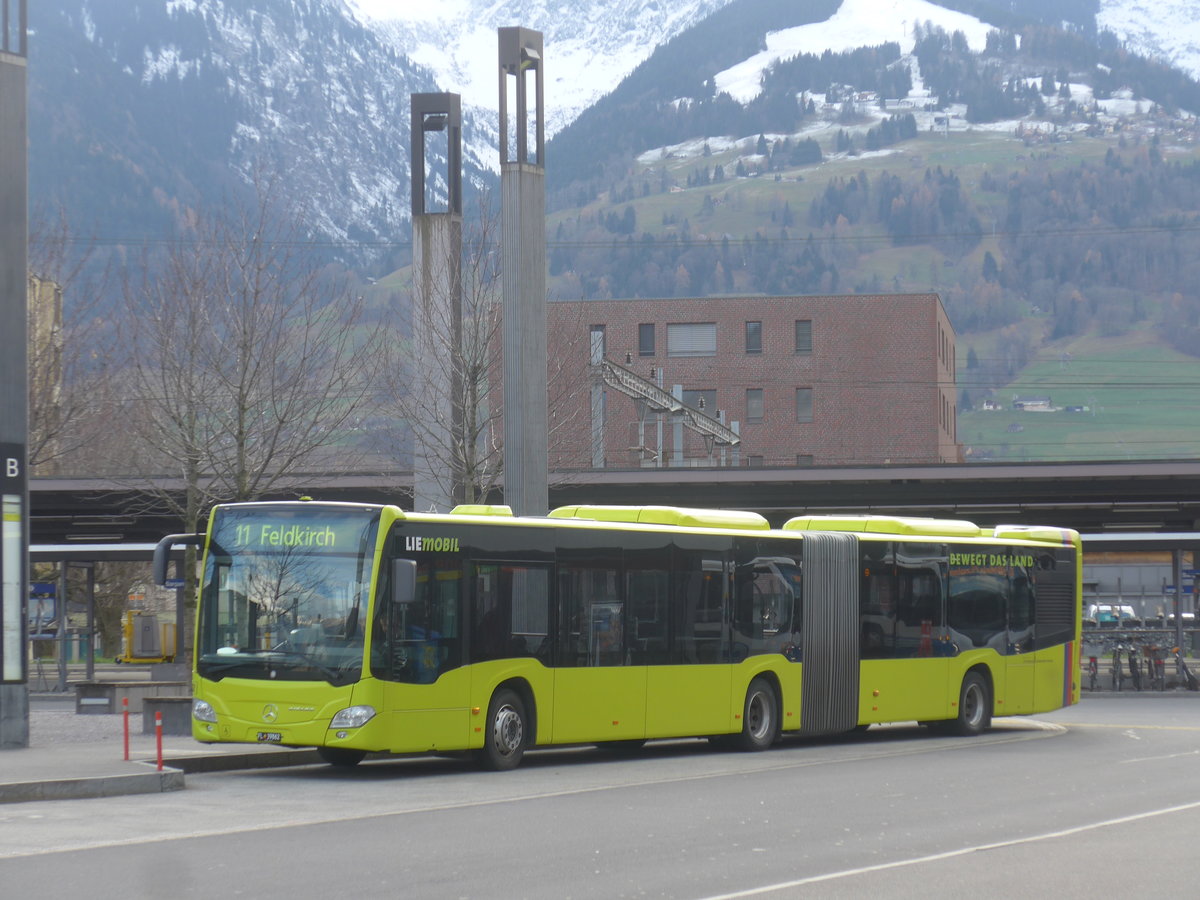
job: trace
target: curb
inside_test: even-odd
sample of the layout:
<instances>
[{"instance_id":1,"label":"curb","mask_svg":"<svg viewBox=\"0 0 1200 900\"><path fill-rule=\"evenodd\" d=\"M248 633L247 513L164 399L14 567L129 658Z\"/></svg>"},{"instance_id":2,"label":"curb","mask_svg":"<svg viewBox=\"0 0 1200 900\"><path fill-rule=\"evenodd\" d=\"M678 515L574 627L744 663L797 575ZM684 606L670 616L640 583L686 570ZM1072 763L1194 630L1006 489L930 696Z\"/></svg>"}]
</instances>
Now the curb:
<instances>
[{"instance_id":1,"label":"curb","mask_svg":"<svg viewBox=\"0 0 1200 900\"><path fill-rule=\"evenodd\" d=\"M185 773L205 773L251 769L284 767L324 763L316 749L291 749L275 751L253 751L242 753L226 753L170 758L170 765Z\"/></svg>"},{"instance_id":2,"label":"curb","mask_svg":"<svg viewBox=\"0 0 1200 900\"><path fill-rule=\"evenodd\" d=\"M57 800L85 799L171 792L185 789L185 774L283 767L323 763L315 748L265 752L228 753L170 758L162 771L157 771L155 759L137 759L131 761L134 767L146 769L125 774L111 774L69 778L0 783L0 804Z\"/></svg>"},{"instance_id":3,"label":"curb","mask_svg":"<svg viewBox=\"0 0 1200 900\"><path fill-rule=\"evenodd\" d=\"M161 793L183 790L185 786L184 773L181 769L164 767L161 772L157 770L129 774L9 783L0 784L0 804L10 803L55 800L82 799L142 794Z\"/></svg>"}]
</instances>

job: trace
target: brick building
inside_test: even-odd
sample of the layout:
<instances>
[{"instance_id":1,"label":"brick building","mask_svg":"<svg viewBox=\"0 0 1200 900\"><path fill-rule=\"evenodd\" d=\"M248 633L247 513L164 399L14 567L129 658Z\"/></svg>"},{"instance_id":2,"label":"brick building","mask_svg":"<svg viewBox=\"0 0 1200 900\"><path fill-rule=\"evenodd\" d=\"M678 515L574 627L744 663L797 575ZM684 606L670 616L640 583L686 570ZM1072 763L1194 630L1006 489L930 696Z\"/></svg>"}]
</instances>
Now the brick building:
<instances>
[{"instance_id":1,"label":"brick building","mask_svg":"<svg viewBox=\"0 0 1200 900\"><path fill-rule=\"evenodd\" d=\"M551 468L568 469L727 465L756 466L922 464L961 461L956 437L955 336L937 294L557 301L547 305L551 368L560 373L551 379ZM706 442L702 434L676 425L677 416L659 414L601 380L595 363L599 355L670 393L674 390L685 404L725 423L740 434L740 446L727 448ZM564 385L567 373L583 372L586 384Z\"/></svg>"}]
</instances>

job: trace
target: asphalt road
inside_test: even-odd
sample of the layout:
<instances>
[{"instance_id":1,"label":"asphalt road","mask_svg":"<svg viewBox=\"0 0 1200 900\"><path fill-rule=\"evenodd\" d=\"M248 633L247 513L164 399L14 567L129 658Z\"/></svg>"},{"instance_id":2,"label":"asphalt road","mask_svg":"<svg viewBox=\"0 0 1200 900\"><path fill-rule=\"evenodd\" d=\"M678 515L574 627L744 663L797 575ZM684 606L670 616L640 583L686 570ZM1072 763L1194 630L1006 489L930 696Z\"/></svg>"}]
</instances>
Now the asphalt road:
<instances>
[{"instance_id":1,"label":"asphalt road","mask_svg":"<svg viewBox=\"0 0 1200 900\"><path fill-rule=\"evenodd\" d=\"M653 745L625 759L589 749L532 753L515 773L483 773L464 760L373 761L348 772L325 767L188 776L186 791L162 795L0 806L0 886L4 897L69 896L128 898L204 897L519 898L930 897L1094 896L1116 890L1123 896L1189 897L1200 894L1200 703L1196 695L1100 695L1068 710L1029 719L998 720L995 730L979 738L940 737L916 726L893 726L834 741L789 741L761 755L719 752L698 741Z\"/></svg>"}]
</instances>

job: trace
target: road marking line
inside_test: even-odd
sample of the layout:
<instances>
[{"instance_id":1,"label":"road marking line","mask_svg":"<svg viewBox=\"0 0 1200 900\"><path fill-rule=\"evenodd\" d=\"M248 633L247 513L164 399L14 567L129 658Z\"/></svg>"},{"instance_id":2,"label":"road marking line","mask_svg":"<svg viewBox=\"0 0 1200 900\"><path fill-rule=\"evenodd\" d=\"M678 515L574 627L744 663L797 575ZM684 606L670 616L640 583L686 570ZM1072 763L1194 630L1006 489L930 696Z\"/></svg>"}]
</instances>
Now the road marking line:
<instances>
[{"instance_id":1,"label":"road marking line","mask_svg":"<svg viewBox=\"0 0 1200 900\"><path fill-rule=\"evenodd\" d=\"M1200 801L1130 815L1032 836L973 846L947 852L818 875L731 893L707 896L698 900L736 900L848 877L961 857L971 853L1000 849L1066 837L1102 828L1126 824L1164 815L1193 810L1200 808Z\"/></svg>"},{"instance_id":2,"label":"road marking line","mask_svg":"<svg viewBox=\"0 0 1200 900\"><path fill-rule=\"evenodd\" d=\"M1200 755L1200 749L1191 751L1159 756L1122 760L1121 763L1123 764L1165 760Z\"/></svg>"},{"instance_id":3,"label":"road marking line","mask_svg":"<svg viewBox=\"0 0 1200 900\"><path fill-rule=\"evenodd\" d=\"M1122 729L1173 731L1200 731L1200 726L1160 725L1146 724L1142 725L1070 722L1064 725L1068 728Z\"/></svg>"}]
</instances>

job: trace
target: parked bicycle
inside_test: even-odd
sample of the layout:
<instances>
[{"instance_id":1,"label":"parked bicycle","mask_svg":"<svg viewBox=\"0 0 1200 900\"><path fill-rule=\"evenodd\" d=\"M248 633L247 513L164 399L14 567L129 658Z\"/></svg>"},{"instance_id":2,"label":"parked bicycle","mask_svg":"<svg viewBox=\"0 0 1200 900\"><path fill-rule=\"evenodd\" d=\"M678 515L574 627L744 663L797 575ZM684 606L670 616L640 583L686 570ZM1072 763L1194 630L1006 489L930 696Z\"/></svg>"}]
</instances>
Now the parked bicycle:
<instances>
[{"instance_id":1,"label":"parked bicycle","mask_svg":"<svg viewBox=\"0 0 1200 900\"><path fill-rule=\"evenodd\" d=\"M1176 664L1178 677L1180 685L1186 686L1188 690L1193 691L1200 690L1200 683L1188 667L1185 661L1180 647L1174 647L1173 651Z\"/></svg>"},{"instance_id":2,"label":"parked bicycle","mask_svg":"<svg viewBox=\"0 0 1200 900\"><path fill-rule=\"evenodd\" d=\"M1166 685L1165 663L1166 659L1166 648L1156 645L1144 645L1143 650L1143 655L1146 659L1147 673L1151 689L1157 691L1165 691Z\"/></svg>"},{"instance_id":3,"label":"parked bicycle","mask_svg":"<svg viewBox=\"0 0 1200 900\"><path fill-rule=\"evenodd\" d=\"M1119 638L1113 643L1113 649L1111 673L1112 690L1118 692L1122 689L1124 678L1124 670L1122 664L1122 656L1124 649L1123 639Z\"/></svg>"},{"instance_id":4,"label":"parked bicycle","mask_svg":"<svg viewBox=\"0 0 1200 900\"><path fill-rule=\"evenodd\" d=\"M1142 683L1141 662L1140 653L1137 645L1132 642L1128 643L1126 652L1129 671L1134 689L1139 692L1142 690Z\"/></svg>"},{"instance_id":5,"label":"parked bicycle","mask_svg":"<svg viewBox=\"0 0 1200 900\"><path fill-rule=\"evenodd\" d=\"M1089 691L1099 691L1099 657L1104 654L1107 645L1104 641L1093 638L1084 639L1082 651L1087 658L1087 687Z\"/></svg>"}]
</instances>

